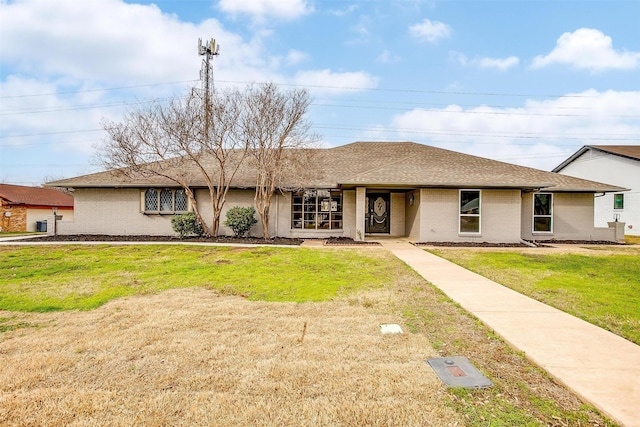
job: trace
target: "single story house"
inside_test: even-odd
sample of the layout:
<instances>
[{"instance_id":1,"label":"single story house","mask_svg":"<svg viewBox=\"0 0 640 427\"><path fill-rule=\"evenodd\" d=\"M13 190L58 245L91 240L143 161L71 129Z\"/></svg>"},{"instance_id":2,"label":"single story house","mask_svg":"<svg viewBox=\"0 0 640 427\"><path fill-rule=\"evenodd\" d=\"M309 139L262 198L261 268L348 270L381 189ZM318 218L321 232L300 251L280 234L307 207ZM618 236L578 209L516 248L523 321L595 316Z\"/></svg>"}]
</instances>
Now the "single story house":
<instances>
[{"instance_id":1,"label":"single story house","mask_svg":"<svg viewBox=\"0 0 640 427\"><path fill-rule=\"evenodd\" d=\"M299 151L310 159L303 171L287 178L284 187L291 189L274 194L270 214L270 236L305 238L347 237L359 240L380 236L406 237L419 242L482 242L515 243L525 240L620 240L615 228L596 228L593 224L594 195L625 190L620 187L492 160L410 142L357 142L338 147ZM75 217L73 221L60 221L57 232L63 234L149 235L174 235L170 222L171 215L190 210L183 189L166 179L158 176L131 178L117 171L107 171L53 182L47 185L73 188L75 197ZM252 206L254 197L255 173L248 162L235 177L223 211L235 206ZM203 218L211 218L212 211L204 181L196 171L180 171L188 178ZM252 235L261 235L260 227L254 226ZM220 234L231 234L231 230L221 226Z\"/></svg>"},{"instance_id":2,"label":"single story house","mask_svg":"<svg viewBox=\"0 0 640 427\"><path fill-rule=\"evenodd\" d=\"M45 220L54 213L64 221L74 221L74 198L55 189L4 184L0 184L0 232L22 232L47 231ZM41 228L37 229L40 223Z\"/></svg>"},{"instance_id":3,"label":"single story house","mask_svg":"<svg viewBox=\"0 0 640 427\"><path fill-rule=\"evenodd\" d=\"M612 221L626 222L625 235L640 236L640 145L585 145L558 166L552 171L565 175L605 182L630 189L628 192L616 192L604 194L597 194L595 200L595 226L602 227Z\"/></svg>"}]
</instances>

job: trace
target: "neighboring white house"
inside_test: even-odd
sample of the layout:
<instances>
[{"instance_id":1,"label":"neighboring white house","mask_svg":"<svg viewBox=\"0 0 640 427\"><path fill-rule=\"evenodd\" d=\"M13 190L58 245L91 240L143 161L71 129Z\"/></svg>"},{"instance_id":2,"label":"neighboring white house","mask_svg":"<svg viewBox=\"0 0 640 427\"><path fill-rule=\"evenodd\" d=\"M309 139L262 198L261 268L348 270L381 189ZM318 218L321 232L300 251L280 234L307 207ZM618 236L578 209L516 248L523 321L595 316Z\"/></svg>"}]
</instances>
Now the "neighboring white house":
<instances>
[{"instance_id":1,"label":"neighboring white house","mask_svg":"<svg viewBox=\"0 0 640 427\"><path fill-rule=\"evenodd\" d=\"M600 145L588 145L583 147L554 169L553 171L561 174L605 183L629 189L629 191L600 194L596 195L594 207L594 226L599 227L606 226L608 222L617 221L626 223L625 234L629 235L640 236L640 146Z\"/></svg>"}]
</instances>

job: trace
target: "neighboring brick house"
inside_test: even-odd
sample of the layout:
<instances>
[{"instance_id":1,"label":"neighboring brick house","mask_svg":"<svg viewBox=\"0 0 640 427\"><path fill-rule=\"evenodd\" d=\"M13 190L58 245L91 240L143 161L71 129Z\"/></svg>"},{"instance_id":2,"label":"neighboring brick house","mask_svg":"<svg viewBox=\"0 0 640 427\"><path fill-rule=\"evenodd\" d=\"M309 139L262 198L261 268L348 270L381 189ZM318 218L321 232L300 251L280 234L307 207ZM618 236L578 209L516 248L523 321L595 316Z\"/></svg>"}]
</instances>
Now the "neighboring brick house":
<instances>
[{"instance_id":1,"label":"neighboring brick house","mask_svg":"<svg viewBox=\"0 0 640 427\"><path fill-rule=\"evenodd\" d=\"M312 158L303 172L287 177L282 186L290 190L277 191L272 200L269 223L271 236L305 238L347 237L359 240L381 236L406 237L419 242L483 242L516 243L522 240L620 240L620 228L598 228L593 225L594 193L620 192L623 188L409 142L357 142L339 147L287 152L286 156L297 158L303 154ZM148 235L175 235L170 224L171 215L190 210L184 190L168 179L157 176L133 178L117 171L108 171L52 182L45 185L73 188L75 200L75 221L59 221L57 232L63 234ZM234 206L251 206L253 202L256 174L248 163L235 176L222 213ZM172 173L180 174L194 191L199 209L204 219L212 219L212 209L205 183L195 167L187 168L183 165ZM220 234L231 234L231 230L221 226ZM253 226L252 235L260 235L259 226ZM162 170L167 171L173 166L162 163Z\"/></svg>"},{"instance_id":2,"label":"neighboring brick house","mask_svg":"<svg viewBox=\"0 0 640 427\"><path fill-rule=\"evenodd\" d=\"M48 217L53 215L54 209L63 220L73 220L74 214L74 198L55 189L22 186L6 184L0 184L0 232L12 232L37 231L37 223L46 221Z\"/></svg>"},{"instance_id":3,"label":"neighboring brick house","mask_svg":"<svg viewBox=\"0 0 640 427\"><path fill-rule=\"evenodd\" d=\"M617 192L598 195L595 200L595 226L605 226L608 222L615 221L626 222L625 234L629 235L640 236L640 145L588 145L583 147L554 169L553 172L580 178L600 181L629 189L625 192Z\"/></svg>"}]
</instances>

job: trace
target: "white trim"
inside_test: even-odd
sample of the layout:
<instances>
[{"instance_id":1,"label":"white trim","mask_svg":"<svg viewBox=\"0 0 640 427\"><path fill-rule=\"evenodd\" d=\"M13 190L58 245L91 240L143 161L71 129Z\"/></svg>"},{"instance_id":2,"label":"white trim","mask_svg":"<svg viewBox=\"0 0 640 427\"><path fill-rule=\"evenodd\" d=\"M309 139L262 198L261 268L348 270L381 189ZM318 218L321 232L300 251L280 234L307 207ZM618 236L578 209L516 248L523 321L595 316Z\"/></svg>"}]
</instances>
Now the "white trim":
<instances>
[{"instance_id":1,"label":"white trim","mask_svg":"<svg viewBox=\"0 0 640 427\"><path fill-rule=\"evenodd\" d=\"M459 189L459 194L457 207L458 215L458 235L470 235L477 236L481 235L482 231L482 189ZM461 214L461 198L462 192L478 192L478 214ZM478 217L478 231L461 231L461 216L472 217Z\"/></svg>"},{"instance_id":2,"label":"white trim","mask_svg":"<svg viewBox=\"0 0 640 427\"><path fill-rule=\"evenodd\" d=\"M540 234L549 235L554 233L554 193L546 192L537 192L532 194L532 234ZM535 215L535 201L536 195L548 195L551 197L550 210L550 215ZM535 217L549 217L551 221L549 231L539 230L535 230Z\"/></svg>"}]
</instances>

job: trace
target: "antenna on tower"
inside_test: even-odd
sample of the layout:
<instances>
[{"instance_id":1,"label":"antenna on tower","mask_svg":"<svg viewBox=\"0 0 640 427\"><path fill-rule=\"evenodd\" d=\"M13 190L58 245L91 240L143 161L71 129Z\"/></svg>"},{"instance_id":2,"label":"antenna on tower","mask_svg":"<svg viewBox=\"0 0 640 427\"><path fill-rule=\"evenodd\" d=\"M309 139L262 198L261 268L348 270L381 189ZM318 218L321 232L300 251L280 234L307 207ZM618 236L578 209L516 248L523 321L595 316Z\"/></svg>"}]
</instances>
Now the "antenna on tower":
<instances>
[{"instance_id":1,"label":"antenna on tower","mask_svg":"<svg viewBox=\"0 0 640 427\"><path fill-rule=\"evenodd\" d=\"M211 62L212 57L219 55L220 45L216 43L215 39L211 39L203 44L201 37L198 40L198 53L200 56L204 56L201 69L200 78L203 82L206 98L209 99L210 91L212 92L215 90Z\"/></svg>"}]
</instances>

